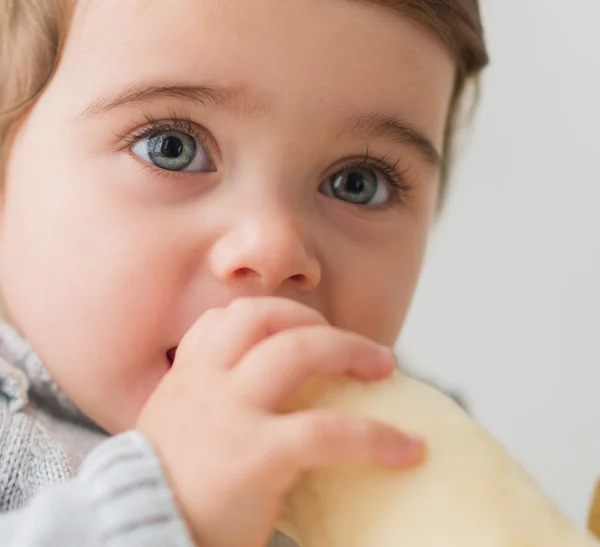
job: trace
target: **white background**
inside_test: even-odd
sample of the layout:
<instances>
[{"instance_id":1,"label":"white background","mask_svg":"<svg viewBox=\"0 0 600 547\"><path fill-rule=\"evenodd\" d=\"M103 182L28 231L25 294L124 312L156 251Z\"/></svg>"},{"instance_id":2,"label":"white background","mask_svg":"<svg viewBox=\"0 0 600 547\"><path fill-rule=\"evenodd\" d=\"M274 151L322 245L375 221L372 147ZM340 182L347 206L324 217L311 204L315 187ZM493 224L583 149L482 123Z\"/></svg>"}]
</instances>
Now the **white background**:
<instances>
[{"instance_id":1,"label":"white background","mask_svg":"<svg viewBox=\"0 0 600 547\"><path fill-rule=\"evenodd\" d=\"M570 517L584 524L592 488L600 469L600 0L482 0L492 62L484 80L482 101L476 122L454 173L452 194L434 234L423 277L399 347L410 367L464 393L473 414L507 446Z\"/></svg>"}]
</instances>

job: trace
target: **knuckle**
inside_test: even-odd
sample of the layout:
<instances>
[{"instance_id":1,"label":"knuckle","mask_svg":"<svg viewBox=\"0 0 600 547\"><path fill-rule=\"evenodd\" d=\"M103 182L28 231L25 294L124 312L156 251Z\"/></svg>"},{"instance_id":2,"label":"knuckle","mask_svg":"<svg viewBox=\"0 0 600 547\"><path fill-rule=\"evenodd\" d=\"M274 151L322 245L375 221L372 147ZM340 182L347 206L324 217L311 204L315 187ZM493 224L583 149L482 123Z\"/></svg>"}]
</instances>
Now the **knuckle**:
<instances>
[{"instance_id":1,"label":"knuckle","mask_svg":"<svg viewBox=\"0 0 600 547\"><path fill-rule=\"evenodd\" d=\"M380 429L376 423L372 420L367 419L345 414L338 414L337 419L335 432L339 439L343 439L348 446L364 446L371 445L376 442L379 436Z\"/></svg>"},{"instance_id":2,"label":"knuckle","mask_svg":"<svg viewBox=\"0 0 600 547\"><path fill-rule=\"evenodd\" d=\"M282 342L283 349L286 355L286 361L291 368L297 368L302 365L306 366L308 360L301 358L307 354L307 351L312 342L312 334L305 329L297 329L293 331L288 331L284 336Z\"/></svg>"},{"instance_id":3,"label":"knuckle","mask_svg":"<svg viewBox=\"0 0 600 547\"><path fill-rule=\"evenodd\" d=\"M292 355L301 356L313 353L327 347L327 342L332 341L331 337L333 329L330 327L322 325L310 326L297 328L286 332L285 337L286 350Z\"/></svg>"},{"instance_id":4,"label":"knuckle","mask_svg":"<svg viewBox=\"0 0 600 547\"><path fill-rule=\"evenodd\" d=\"M350 453L358 457L372 452L379 436L375 433L372 421L329 410L314 410L298 419L291 428L284 432L278 440L278 452L280 464L290 469L294 467L317 468L338 460L347 458Z\"/></svg>"},{"instance_id":5,"label":"knuckle","mask_svg":"<svg viewBox=\"0 0 600 547\"><path fill-rule=\"evenodd\" d=\"M293 467L298 458L302 445L294 431L288 429L279 429L263 435L260 441L255 444L259 462L270 462L271 468L274 473L278 471L284 471Z\"/></svg>"},{"instance_id":6,"label":"knuckle","mask_svg":"<svg viewBox=\"0 0 600 547\"><path fill-rule=\"evenodd\" d=\"M224 308L215 307L217 308L211 308L206 311L199 319L198 324L203 327L214 324L222 314Z\"/></svg>"},{"instance_id":7,"label":"knuckle","mask_svg":"<svg viewBox=\"0 0 600 547\"><path fill-rule=\"evenodd\" d=\"M259 298L255 297L240 297L231 301L227 307L227 311L235 315L238 320L249 323L258 324L266 322L273 313L273 309L272 298L266 297Z\"/></svg>"},{"instance_id":8,"label":"knuckle","mask_svg":"<svg viewBox=\"0 0 600 547\"><path fill-rule=\"evenodd\" d=\"M239 297L231 301L227 307L227 309L236 313L244 313L256 308L256 300L249 297Z\"/></svg>"},{"instance_id":9,"label":"knuckle","mask_svg":"<svg viewBox=\"0 0 600 547\"><path fill-rule=\"evenodd\" d=\"M316 447L324 452L333 454L338 453L342 450L351 451L357 446L370 442L366 424L364 421L345 414L331 411L325 411L315 416L311 424L307 427L306 436L306 445Z\"/></svg>"},{"instance_id":10,"label":"knuckle","mask_svg":"<svg viewBox=\"0 0 600 547\"><path fill-rule=\"evenodd\" d=\"M346 429L344 426L345 417L328 412L320 412L312 416L312 419L307 421L306 428L304 432L305 437L317 443L326 443L330 442L332 438L338 438Z\"/></svg>"},{"instance_id":11,"label":"knuckle","mask_svg":"<svg viewBox=\"0 0 600 547\"><path fill-rule=\"evenodd\" d=\"M322 315L315 309L289 298L274 296L266 296L262 297L240 297L235 299L230 302L229 307L237 311L248 311L261 316L271 314L276 312L283 313L303 312L313 316L315 320L319 322L323 321Z\"/></svg>"},{"instance_id":12,"label":"knuckle","mask_svg":"<svg viewBox=\"0 0 600 547\"><path fill-rule=\"evenodd\" d=\"M213 326L222 312L222 308L211 308L202 314L202 315L194 324L183 337L179 345L178 352L180 354L190 347L194 349L201 339L209 326Z\"/></svg>"},{"instance_id":13,"label":"knuckle","mask_svg":"<svg viewBox=\"0 0 600 547\"><path fill-rule=\"evenodd\" d=\"M363 439L370 434L371 424L368 420L345 414L340 414L338 418L338 428L341 433L347 437L361 438Z\"/></svg>"},{"instance_id":14,"label":"knuckle","mask_svg":"<svg viewBox=\"0 0 600 547\"><path fill-rule=\"evenodd\" d=\"M330 426L327 419L322 416L318 416L313 414L299 418L295 421L292 427L282 431L277 440L277 450L284 459L290 460L294 460L306 451L310 451L316 446L323 447L325 439L329 437Z\"/></svg>"},{"instance_id":15,"label":"knuckle","mask_svg":"<svg viewBox=\"0 0 600 547\"><path fill-rule=\"evenodd\" d=\"M336 334L332 327L324 325L316 325L318 326L303 327L290 330L281 335L280 348L285 357L285 367L290 371L294 370L317 374L321 372L325 372L330 369L332 359L345 358L337 349L341 345L336 340Z\"/></svg>"}]
</instances>

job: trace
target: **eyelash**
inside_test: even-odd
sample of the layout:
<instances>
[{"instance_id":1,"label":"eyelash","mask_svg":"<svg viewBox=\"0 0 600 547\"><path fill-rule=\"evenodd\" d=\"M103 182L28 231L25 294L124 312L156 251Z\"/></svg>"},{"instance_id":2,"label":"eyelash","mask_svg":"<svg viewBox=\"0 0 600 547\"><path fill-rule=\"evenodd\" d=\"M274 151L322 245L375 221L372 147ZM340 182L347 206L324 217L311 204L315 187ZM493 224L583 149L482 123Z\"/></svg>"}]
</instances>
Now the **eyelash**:
<instances>
[{"instance_id":1,"label":"eyelash","mask_svg":"<svg viewBox=\"0 0 600 547\"><path fill-rule=\"evenodd\" d=\"M214 158L206 145L207 137L198 130L196 124L187 116L170 112L171 119L159 120L147 113L144 114L145 124L140 128L118 136L122 142L126 143L127 149L143 139L150 138L164 132L178 131L187 134L197 140L203 147L210 160L214 163ZM408 168L401 171L398 170L399 160L395 160L389 157L377 158L370 157L368 147L362 160L349 162L341 166L337 171L355 168L368 168L378 171L393 191L393 196L389 204L402 203L409 198L414 187L410 183L407 176ZM143 168L164 176L186 177L190 173L173 171L169 172L149 164L144 164Z\"/></svg>"},{"instance_id":2,"label":"eyelash","mask_svg":"<svg viewBox=\"0 0 600 547\"><path fill-rule=\"evenodd\" d=\"M197 126L189 117L170 112L171 119L158 120L149 114L144 113L145 125L135 130L129 130L126 134L117 135L122 143L126 146L122 147L130 150L132 146L141 140L153 137L161 133L175 131L187 134L195 139L204 149L211 162L215 163L212 153L206 145L208 140L207 136L198 130ZM175 171L167 171L149 163L145 163L140 166L146 171L163 176L179 178L186 178L191 173Z\"/></svg>"},{"instance_id":3,"label":"eyelash","mask_svg":"<svg viewBox=\"0 0 600 547\"><path fill-rule=\"evenodd\" d=\"M337 171L358 168L362 169L367 168L376 170L382 175L386 183L393 189L393 196L389 205L396 203L402 203L409 198L414 187L409 181L407 175L409 168L399 171L398 166L401 160L393 159L387 156L382 158L373 158L369 156L368 147L363 158L363 159L345 164Z\"/></svg>"},{"instance_id":4,"label":"eyelash","mask_svg":"<svg viewBox=\"0 0 600 547\"><path fill-rule=\"evenodd\" d=\"M144 114L145 121L145 125L138 130L130 131L119 137L130 146L145 138L149 138L163 132L178 131L190 135L204 145L207 139L205 135L201 134L197 129L196 126L189 117L178 117L173 115L172 119L164 120L159 120L148 114Z\"/></svg>"}]
</instances>

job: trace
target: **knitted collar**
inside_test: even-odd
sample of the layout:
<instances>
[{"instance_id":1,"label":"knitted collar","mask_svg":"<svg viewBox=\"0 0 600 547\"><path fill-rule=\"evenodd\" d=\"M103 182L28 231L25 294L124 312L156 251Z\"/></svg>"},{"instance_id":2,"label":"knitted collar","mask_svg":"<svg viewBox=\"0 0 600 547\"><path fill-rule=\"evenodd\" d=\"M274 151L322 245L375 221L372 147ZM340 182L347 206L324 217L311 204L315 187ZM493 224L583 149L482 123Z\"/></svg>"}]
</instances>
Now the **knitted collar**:
<instances>
[{"instance_id":1,"label":"knitted collar","mask_svg":"<svg viewBox=\"0 0 600 547\"><path fill-rule=\"evenodd\" d=\"M91 429L102 430L75 405L61 388L54 381L29 343L14 327L4 322L0 322L0 393L8 398L10 412L15 412L27 406L30 401L43 407L57 417L79 424Z\"/></svg>"}]
</instances>

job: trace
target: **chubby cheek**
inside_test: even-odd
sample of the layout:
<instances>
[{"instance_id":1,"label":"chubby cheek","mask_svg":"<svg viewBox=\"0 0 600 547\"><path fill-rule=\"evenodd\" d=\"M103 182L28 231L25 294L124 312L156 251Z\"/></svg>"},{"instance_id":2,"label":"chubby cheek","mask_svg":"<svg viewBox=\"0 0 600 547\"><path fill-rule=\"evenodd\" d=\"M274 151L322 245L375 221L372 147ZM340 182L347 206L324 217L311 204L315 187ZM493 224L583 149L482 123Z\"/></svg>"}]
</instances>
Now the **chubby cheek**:
<instances>
[{"instance_id":1,"label":"chubby cheek","mask_svg":"<svg viewBox=\"0 0 600 547\"><path fill-rule=\"evenodd\" d=\"M3 298L10 318L28 339L57 382L81 409L104 428L114 432L133 426L142 406L168 369L167 350L171 341L166 334L170 310L181 288L167 259L169 242L158 225L136 221L136 212L114 203L104 194L95 190L102 182L97 174L69 170L63 165L57 165L51 175L39 169L35 163L22 161L16 148L12 167L8 174L0 240L1 281Z\"/></svg>"},{"instance_id":2,"label":"chubby cheek","mask_svg":"<svg viewBox=\"0 0 600 547\"><path fill-rule=\"evenodd\" d=\"M395 230L396 236L389 240L382 239L378 245L371 245L359 248L349 248L332 263L336 269L331 276L332 282L328 289L333 296L331 300L333 308L330 314L333 324L342 328L357 332L382 344L393 345L398 338L412 299L421 268L427 239L428 225L425 218L419 223L407 223L403 230Z\"/></svg>"},{"instance_id":3,"label":"chubby cheek","mask_svg":"<svg viewBox=\"0 0 600 547\"><path fill-rule=\"evenodd\" d=\"M168 272L161 271L159 261L145 260L131 249L127 253L122 240L119 246L124 254L112 254L108 251L111 244L108 236L98 237L94 245L75 254L63 250L82 234L53 225L52 229L56 239L56 245L40 247L34 238L22 237L20 249L6 249L2 256L7 265L3 272L3 290L9 312L17 327L23 331L57 382L83 411L105 428L130 427L142 405L163 376L168 365L165 355L167 341L164 336L164 321L169 305L167 293L158 287L168 287ZM154 275L147 275L149 269Z\"/></svg>"}]
</instances>

